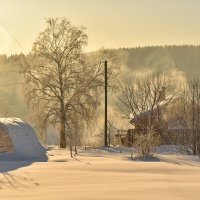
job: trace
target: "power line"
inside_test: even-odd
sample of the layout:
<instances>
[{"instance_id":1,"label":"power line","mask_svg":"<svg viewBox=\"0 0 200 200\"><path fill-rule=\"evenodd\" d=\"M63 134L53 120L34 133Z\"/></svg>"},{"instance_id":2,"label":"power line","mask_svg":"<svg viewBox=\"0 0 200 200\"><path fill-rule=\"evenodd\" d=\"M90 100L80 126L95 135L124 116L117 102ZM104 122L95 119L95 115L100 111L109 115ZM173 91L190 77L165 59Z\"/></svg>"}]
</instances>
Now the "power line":
<instances>
[{"instance_id":1,"label":"power line","mask_svg":"<svg viewBox=\"0 0 200 200\"><path fill-rule=\"evenodd\" d=\"M25 51L24 47L23 47L16 37L14 35L2 20L3 19L0 19L0 23L3 28L7 31L12 38L23 51ZM17 85L22 84L22 82L15 82L17 83L7 84L6 84L1 85L0 83L0 87L7 87Z\"/></svg>"},{"instance_id":2,"label":"power line","mask_svg":"<svg viewBox=\"0 0 200 200\"><path fill-rule=\"evenodd\" d=\"M18 45L23 51L25 51L24 47L23 47L14 35L5 24L6 23L2 23L4 22L0 19L0 23L3 28L9 33L12 38Z\"/></svg>"},{"instance_id":3,"label":"power line","mask_svg":"<svg viewBox=\"0 0 200 200\"><path fill-rule=\"evenodd\" d=\"M113 128L118 131L125 132L127 132L127 130L121 129L119 129L113 126L113 124L108 120L107 119L108 124Z\"/></svg>"},{"instance_id":4,"label":"power line","mask_svg":"<svg viewBox=\"0 0 200 200\"><path fill-rule=\"evenodd\" d=\"M0 87L5 87L17 85L23 84L23 82L15 82L17 83L7 84L1 85L0 83Z\"/></svg>"}]
</instances>

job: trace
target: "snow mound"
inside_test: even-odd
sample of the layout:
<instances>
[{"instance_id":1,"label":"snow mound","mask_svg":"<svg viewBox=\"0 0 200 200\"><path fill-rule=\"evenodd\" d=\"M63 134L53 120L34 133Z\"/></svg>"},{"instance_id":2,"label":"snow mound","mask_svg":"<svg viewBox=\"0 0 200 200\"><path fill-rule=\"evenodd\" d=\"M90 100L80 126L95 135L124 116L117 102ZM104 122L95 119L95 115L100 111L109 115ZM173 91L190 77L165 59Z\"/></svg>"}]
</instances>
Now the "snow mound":
<instances>
[{"instance_id":1,"label":"snow mound","mask_svg":"<svg viewBox=\"0 0 200 200\"><path fill-rule=\"evenodd\" d=\"M40 144L34 130L33 129L30 124L29 124L22 120L18 118L0 118L0 127L10 137L13 148L12 152L2 152L0 155L0 160L29 160L46 161L47 159L46 153L46 149Z\"/></svg>"}]
</instances>

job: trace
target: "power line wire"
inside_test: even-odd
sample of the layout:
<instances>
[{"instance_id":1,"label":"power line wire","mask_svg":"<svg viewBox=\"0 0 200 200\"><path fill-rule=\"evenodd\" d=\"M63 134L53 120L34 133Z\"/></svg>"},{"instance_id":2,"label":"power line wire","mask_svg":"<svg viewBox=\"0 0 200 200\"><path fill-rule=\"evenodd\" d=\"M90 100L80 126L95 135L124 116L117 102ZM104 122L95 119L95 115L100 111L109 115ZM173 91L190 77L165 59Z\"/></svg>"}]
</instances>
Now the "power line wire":
<instances>
[{"instance_id":1,"label":"power line wire","mask_svg":"<svg viewBox=\"0 0 200 200\"><path fill-rule=\"evenodd\" d=\"M15 82L17 83L7 84L1 85L0 83L0 87L5 87L17 85L23 84L23 82Z\"/></svg>"},{"instance_id":2,"label":"power line wire","mask_svg":"<svg viewBox=\"0 0 200 200\"><path fill-rule=\"evenodd\" d=\"M2 20L3 19L0 19L0 23L3 28L9 33L12 38L18 45L24 52L25 50L25 49L20 43L14 35L5 24Z\"/></svg>"},{"instance_id":3,"label":"power line wire","mask_svg":"<svg viewBox=\"0 0 200 200\"><path fill-rule=\"evenodd\" d=\"M7 31L12 38L23 51L25 51L25 49L14 35L2 20L3 19L0 19L0 23L3 28ZM22 82L15 82L17 83L7 84L6 84L1 85L0 83L0 87L5 87L17 85L22 84Z\"/></svg>"}]
</instances>

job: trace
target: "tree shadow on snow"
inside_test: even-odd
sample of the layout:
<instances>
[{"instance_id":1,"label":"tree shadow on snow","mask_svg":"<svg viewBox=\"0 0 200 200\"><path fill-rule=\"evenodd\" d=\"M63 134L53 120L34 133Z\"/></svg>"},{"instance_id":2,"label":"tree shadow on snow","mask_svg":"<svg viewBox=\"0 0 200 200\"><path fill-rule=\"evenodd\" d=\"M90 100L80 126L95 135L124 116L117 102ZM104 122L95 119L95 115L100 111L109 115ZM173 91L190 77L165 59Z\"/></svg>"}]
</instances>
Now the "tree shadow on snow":
<instances>
[{"instance_id":1,"label":"tree shadow on snow","mask_svg":"<svg viewBox=\"0 0 200 200\"><path fill-rule=\"evenodd\" d=\"M197 163L198 165L200 161L192 163L190 161L178 160L167 158L164 157L159 155L159 157L155 156L135 156L131 158L129 155L129 157L125 157L126 160L135 161L151 162L164 162L172 164L181 165L197 166Z\"/></svg>"},{"instance_id":2,"label":"tree shadow on snow","mask_svg":"<svg viewBox=\"0 0 200 200\"><path fill-rule=\"evenodd\" d=\"M12 173L4 172L5 173L1 173L0 186L0 190L4 188L16 189L23 188L28 188L34 186L36 186L41 185L39 183L34 181L34 179L20 175L13 175ZM28 183L30 184L27 184Z\"/></svg>"},{"instance_id":3,"label":"tree shadow on snow","mask_svg":"<svg viewBox=\"0 0 200 200\"><path fill-rule=\"evenodd\" d=\"M42 159L44 160L39 159L41 160L35 160L17 161L5 161L0 160L0 177L1 175L0 184L0 190L5 187L6 188L16 189L21 188L27 188L27 183L28 181L29 183L28 185L37 186L40 184L36 182L31 178L26 176L19 175L15 175L11 172L16 169L28 166L35 162L45 162L48 160L46 159Z\"/></svg>"},{"instance_id":4,"label":"tree shadow on snow","mask_svg":"<svg viewBox=\"0 0 200 200\"><path fill-rule=\"evenodd\" d=\"M91 163L87 162L85 162L75 157L72 157L72 159L74 159L76 161L89 165L91 165Z\"/></svg>"},{"instance_id":5,"label":"tree shadow on snow","mask_svg":"<svg viewBox=\"0 0 200 200\"><path fill-rule=\"evenodd\" d=\"M133 157L127 157L128 160L135 161L152 162L160 162L161 161L159 157L153 156L135 156Z\"/></svg>"},{"instance_id":6,"label":"tree shadow on snow","mask_svg":"<svg viewBox=\"0 0 200 200\"><path fill-rule=\"evenodd\" d=\"M58 160L54 160L53 162L67 162L67 159L56 159Z\"/></svg>"},{"instance_id":7,"label":"tree shadow on snow","mask_svg":"<svg viewBox=\"0 0 200 200\"><path fill-rule=\"evenodd\" d=\"M195 166L199 166L200 162L199 164L200 161L195 160L191 161L193 160L178 160L167 158L161 156L160 159L162 162L166 162L172 164L182 165Z\"/></svg>"},{"instance_id":8,"label":"tree shadow on snow","mask_svg":"<svg viewBox=\"0 0 200 200\"><path fill-rule=\"evenodd\" d=\"M17 180L17 176L16 178L15 176L10 174L11 173L4 172L6 173L1 173L3 174L3 178L1 178L0 182L1 186L8 187L8 188L17 189L19 187L24 187L26 186L22 184L21 181ZM1 187L0 187L1 190L3 188Z\"/></svg>"}]
</instances>

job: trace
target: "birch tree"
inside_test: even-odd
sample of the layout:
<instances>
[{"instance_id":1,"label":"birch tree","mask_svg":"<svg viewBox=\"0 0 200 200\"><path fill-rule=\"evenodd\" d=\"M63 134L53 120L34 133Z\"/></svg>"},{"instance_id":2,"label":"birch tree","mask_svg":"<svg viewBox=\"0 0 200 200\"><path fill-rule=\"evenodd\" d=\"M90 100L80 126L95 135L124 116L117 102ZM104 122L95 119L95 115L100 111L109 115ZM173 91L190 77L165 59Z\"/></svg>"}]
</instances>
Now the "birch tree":
<instances>
[{"instance_id":1,"label":"birch tree","mask_svg":"<svg viewBox=\"0 0 200 200\"><path fill-rule=\"evenodd\" d=\"M25 94L29 107L33 110L40 113L38 116L41 123L46 124L60 124L60 147L65 148L67 144L66 139L70 140L73 127L80 127L80 122L86 122L88 123L94 119L95 112L99 102L99 90L102 86L104 81L103 76L104 75L102 63L97 60L91 61L86 55L84 51L87 44L87 35L84 27L71 25L71 22L64 18L51 18L47 20L47 26L45 30L39 34L33 46L31 54L26 57L23 57L21 64L25 78L25 84L24 88Z\"/></svg>"}]
</instances>

